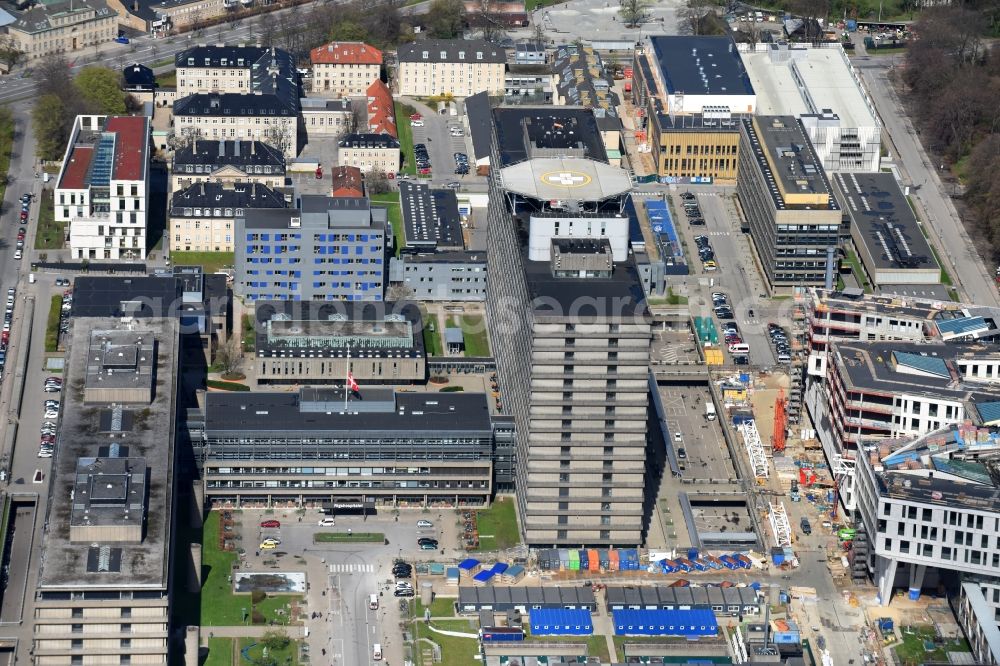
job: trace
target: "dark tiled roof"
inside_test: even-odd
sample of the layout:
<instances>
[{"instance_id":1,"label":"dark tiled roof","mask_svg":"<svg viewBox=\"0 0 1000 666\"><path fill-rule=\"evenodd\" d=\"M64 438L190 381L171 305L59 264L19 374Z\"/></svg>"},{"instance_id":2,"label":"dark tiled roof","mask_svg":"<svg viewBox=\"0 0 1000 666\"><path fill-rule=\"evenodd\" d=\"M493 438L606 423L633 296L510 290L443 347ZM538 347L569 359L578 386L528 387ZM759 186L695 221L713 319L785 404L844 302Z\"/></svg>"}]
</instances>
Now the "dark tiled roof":
<instances>
[{"instance_id":1,"label":"dark tiled roof","mask_svg":"<svg viewBox=\"0 0 1000 666\"><path fill-rule=\"evenodd\" d=\"M436 63L447 62L451 63L464 62L484 64L493 63L507 63L506 50L491 43L483 40L471 40L454 39L450 40L427 40L400 45L397 51L397 58L399 62L432 62Z\"/></svg>"},{"instance_id":2,"label":"dark tiled roof","mask_svg":"<svg viewBox=\"0 0 1000 666\"><path fill-rule=\"evenodd\" d=\"M175 116L297 116L300 108L300 92L294 58L286 51L256 47L209 47L199 46L185 51L177 55L176 62L183 67L241 67L238 63L243 62L243 67L251 70L250 94L228 93L202 93L190 95L176 101L173 108ZM220 64L225 60L227 65Z\"/></svg>"},{"instance_id":3,"label":"dark tiled roof","mask_svg":"<svg viewBox=\"0 0 1000 666\"><path fill-rule=\"evenodd\" d=\"M399 141L391 135L385 134L359 133L361 134L349 134L344 136L339 142L339 147L358 148L399 148Z\"/></svg>"},{"instance_id":4,"label":"dark tiled roof","mask_svg":"<svg viewBox=\"0 0 1000 666\"><path fill-rule=\"evenodd\" d=\"M95 11L95 19L99 19L116 16L115 12L102 0L68 0L63 2L45 3L36 4L26 11L18 11L8 7L5 11L17 18L14 22L10 24L9 29L32 34L45 32L57 28L52 22L53 17L64 19L66 15L75 12L81 14L91 10Z\"/></svg>"},{"instance_id":5,"label":"dark tiled roof","mask_svg":"<svg viewBox=\"0 0 1000 666\"><path fill-rule=\"evenodd\" d=\"M190 164L208 166L213 170L226 166L246 167L270 165L272 174L280 174L285 172L285 157L280 151L266 143L259 141L223 141L199 139L177 150L174 154L172 172L177 175L183 172L183 167Z\"/></svg>"},{"instance_id":6,"label":"dark tiled roof","mask_svg":"<svg viewBox=\"0 0 1000 666\"><path fill-rule=\"evenodd\" d=\"M155 88L155 76L152 69L139 63L134 63L124 67L122 75L124 84L123 88L127 91L153 91Z\"/></svg>"},{"instance_id":7,"label":"dark tiled roof","mask_svg":"<svg viewBox=\"0 0 1000 666\"><path fill-rule=\"evenodd\" d=\"M489 98L485 90L465 99L465 107L471 133L474 153L477 160L490 157L491 151L491 141L493 129Z\"/></svg>"},{"instance_id":8,"label":"dark tiled roof","mask_svg":"<svg viewBox=\"0 0 1000 666\"><path fill-rule=\"evenodd\" d=\"M240 183L233 185L213 182L195 183L185 189L175 193L172 198L170 213L172 217L182 217L195 216L189 211L193 208L251 209L270 208L283 208L287 207L284 197L270 188L257 183Z\"/></svg>"}]
</instances>

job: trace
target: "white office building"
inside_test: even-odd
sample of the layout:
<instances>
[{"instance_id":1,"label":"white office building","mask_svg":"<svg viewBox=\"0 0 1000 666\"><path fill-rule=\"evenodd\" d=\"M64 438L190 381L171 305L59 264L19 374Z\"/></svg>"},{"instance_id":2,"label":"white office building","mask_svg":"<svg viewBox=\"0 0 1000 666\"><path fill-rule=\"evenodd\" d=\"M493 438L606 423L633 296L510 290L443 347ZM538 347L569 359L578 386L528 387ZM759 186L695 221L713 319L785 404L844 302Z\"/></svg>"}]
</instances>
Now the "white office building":
<instances>
[{"instance_id":1,"label":"white office building","mask_svg":"<svg viewBox=\"0 0 1000 666\"><path fill-rule=\"evenodd\" d=\"M762 115L791 115L800 119L822 165L827 172L879 172L881 127L872 102L842 47L816 48L806 44L758 44L755 51L741 54L756 96L756 112Z\"/></svg>"},{"instance_id":2,"label":"white office building","mask_svg":"<svg viewBox=\"0 0 1000 666\"><path fill-rule=\"evenodd\" d=\"M68 223L71 254L74 259L103 260L143 260L146 254L146 231L148 198L150 130L148 117L80 115L76 118L60 172L54 196L54 213L56 221Z\"/></svg>"},{"instance_id":3,"label":"white office building","mask_svg":"<svg viewBox=\"0 0 1000 666\"><path fill-rule=\"evenodd\" d=\"M908 588L910 598L918 598L923 588L943 585L952 594L957 616L970 636L976 663L998 663L997 619L1000 615L1000 479L1000 434L995 427L979 427L967 424L952 426L912 440L865 441L858 455L856 517L869 535L870 545L868 566L878 590L878 599L883 606L889 604L896 587ZM1000 417L1000 401L979 405L981 421Z\"/></svg>"}]
</instances>

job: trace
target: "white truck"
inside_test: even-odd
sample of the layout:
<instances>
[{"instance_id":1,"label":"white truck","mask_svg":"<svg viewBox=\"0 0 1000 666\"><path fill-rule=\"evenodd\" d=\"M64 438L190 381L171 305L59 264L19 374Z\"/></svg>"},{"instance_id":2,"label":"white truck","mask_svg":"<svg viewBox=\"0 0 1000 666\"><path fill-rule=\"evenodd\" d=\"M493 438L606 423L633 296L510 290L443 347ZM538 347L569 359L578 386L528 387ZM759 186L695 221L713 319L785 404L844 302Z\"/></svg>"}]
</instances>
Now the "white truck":
<instances>
[{"instance_id":1,"label":"white truck","mask_svg":"<svg viewBox=\"0 0 1000 666\"><path fill-rule=\"evenodd\" d=\"M714 403L711 401L706 401L705 406L705 416L706 420L711 421L716 420L716 409Z\"/></svg>"}]
</instances>

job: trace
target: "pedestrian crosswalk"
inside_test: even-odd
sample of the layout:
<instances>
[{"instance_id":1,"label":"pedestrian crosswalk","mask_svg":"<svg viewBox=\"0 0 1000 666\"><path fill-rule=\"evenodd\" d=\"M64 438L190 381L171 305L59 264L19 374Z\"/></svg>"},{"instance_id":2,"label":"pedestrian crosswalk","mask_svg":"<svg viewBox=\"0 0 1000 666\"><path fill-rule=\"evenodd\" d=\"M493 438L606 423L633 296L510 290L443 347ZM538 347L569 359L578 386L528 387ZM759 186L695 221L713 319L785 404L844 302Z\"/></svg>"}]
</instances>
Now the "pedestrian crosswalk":
<instances>
[{"instance_id":1,"label":"pedestrian crosswalk","mask_svg":"<svg viewBox=\"0 0 1000 666\"><path fill-rule=\"evenodd\" d=\"M330 573L371 573L375 571L375 565L368 563L367 564L361 563L357 564L351 563L328 564Z\"/></svg>"}]
</instances>

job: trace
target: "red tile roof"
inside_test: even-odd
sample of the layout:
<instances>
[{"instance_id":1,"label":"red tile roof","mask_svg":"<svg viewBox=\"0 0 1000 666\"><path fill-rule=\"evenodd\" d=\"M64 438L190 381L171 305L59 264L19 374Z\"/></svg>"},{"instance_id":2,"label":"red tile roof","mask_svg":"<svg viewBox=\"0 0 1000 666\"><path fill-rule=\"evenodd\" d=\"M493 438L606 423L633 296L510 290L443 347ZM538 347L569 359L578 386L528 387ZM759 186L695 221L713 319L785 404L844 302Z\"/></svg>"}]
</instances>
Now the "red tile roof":
<instances>
[{"instance_id":1,"label":"red tile roof","mask_svg":"<svg viewBox=\"0 0 1000 666\"><path fill-rule=\"evenodd\" d=\"M333 42L314 48L310 53L312 64L354 64L381 65L383 61L383 53L379 50L361 42Z\"/></svg>"},{"instance_id":2,"label":"red tile roof","mask_svg":"<svg viewBox=\"0 0 1000 666\"><path fill-rule=\"evenodd\" d=\"M64 168L62 180L59 186L62 189L85 189L85 180L94 152L93 146L77 146L71 151L68 164Z\"/></svg>"},{"instance_id":3,"label":"red tile roof","mask_svg":"<svg viewBox=\"0 0 1000 666\"><path fill-rule=\"evenodd\" d=\"M331 171L331 177L332 181L331 192L331 197L351 197L355 198L364 196L363 187L363 180L360 168L351 166L336 166Z\"/></svg>"},{"instance_id":4,"label":"red tile roof","mask_svg":"<svg viewBox=\"0 0 1000 666\"><path fill-rule=\"evenodd\" d=\"M369 131L378 134L388 134L398 139L392 94L386 84L379 79L367 88L368 103Z\"/></svg>"},{"instance_id":5,"label":"red tile roof","mask_svg":"<svg viewBox=\"0 0 1000 666\"><path fill-rule=\"evenodd\" d=\"M115 146L115 161L112 179L117 180L142 180L144 177L148 154L149 139L146 122L146 118L138 116L118 116L109 118L106 123L106 131L117 134Z\"/></svg>"}]
</instances>

